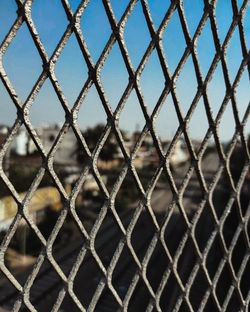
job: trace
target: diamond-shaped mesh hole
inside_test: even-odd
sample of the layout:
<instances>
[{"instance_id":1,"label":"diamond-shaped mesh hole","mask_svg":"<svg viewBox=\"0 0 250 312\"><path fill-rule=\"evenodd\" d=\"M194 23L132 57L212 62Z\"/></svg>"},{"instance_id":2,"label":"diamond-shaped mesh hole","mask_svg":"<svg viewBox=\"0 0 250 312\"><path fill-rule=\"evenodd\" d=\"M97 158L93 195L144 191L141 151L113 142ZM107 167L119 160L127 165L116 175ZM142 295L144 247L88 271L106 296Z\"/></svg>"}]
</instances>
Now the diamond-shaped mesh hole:
<instances>
[{"instance_id":1,"label":"diamond-shaped mesh hole","mask_svg":"<svg viewBox=\"0 0 250 312\"><path fill-rule=\"evenodd\" d=\"M195 228L195 237L199 247L202 252L206 246L209 239L215 227L215 221L211 211L211 209L207 203L203 209L199 217L197 224Z\"/></svg>"},{"instance_id":2,"label":"diamond-shaped mesh hole","mask_svg":"<svg viewBox=\"0 0 250 312\"><path fill-rule=\"evenodd\" d=\"M197 256L196 256L195 252L195 248L194 243L193 243L191 238L189 237L186 242L182 253L179 259L177 264L177 268L178 274L183 284L187 283L187 282L195 264Z\"/></svg>"},{"instance_id":3,"label":"diamond-shaped mesh hole","mask_svg":"<svg viewBox=\"0 0 250 312\"><path fill-rule=\"evenodd\" d=\"M239 141L234 148L230 158L230 163L229 161L230 167L230 172L231 172L234 183L237 185L238 181L240 177L244 166L246 161L246 156L244 150L243 151L242 146Z\"/></svg>"},{"instance_id":4,"label":"diamond-shaped mesh hole","mask_svg":"<svg viewBox=\"0 0 250 312\"><path fill-rule=\"evenodd\" d=\"M210 105L213 113L213 116L216 117L223 100L226 93L226 89L224 79L221 62L219 62L213 74L213 78L209 81L207 88L207 92L209 100Z\"/></svg>"},{"instance_id":5,"label":"diamond-shaped mesh hole","mask_svg":"<svg viewBox=\"0 0 250 312\"><path fill-rule=\"evenodd\" d=\"M166 309L168 311L173 311L176 303L176 298L181 295L181 289L177 280L173 272L171 272L167 280L167 283L162 293L160 300L160 306L162 310Z\"/></svg>"},{"instance_id":6,"label":"diamond-shaped mesh hole","mask_svg":"<svg viewBox=\"0 0 250 312\"><path fill-rule=\"evenodd\" d=\"M141 262L145 254L154 235L155 229L151 216L149 216L148 212L144 211L140 214L140 215L134 228L131 237L131 243L136 254ZM140 237L144 237L143 242L140 239Z\"/></svg>"},{"instance_id":7,"label":"diamond-shaped mesh hole","mask_svg":"<svg viewBox=\"0 0 250 312\"><path fill-rule=\"evenodd\" d=\"M186 47L186 44L180 21L177 10L175 10L164 32L163 39L163 43L164 51L166 55L168 65L172 74L173 74L183 54Z\"/></svg>"},{"instance_id":8,"label":"diamond-shaped mesh hole","mask_svg":"<svg viewBox=\"0 0 250 312\"><path fill-rule=\"evenodd\" d=\"M91 173L86 178L82 187L80 190L78 195L76 199L76 212L80 220L83 224L86 230L90 232L94 223L96 220L104 203L105 199L104 195L99 188L97 184L95 179Z\"/></svg>"},{"instance_id":9,"label":"diamond-shaped mesh hole","mask_svg":"<svg viewBox=\"0 0 250 312\"><path fill-rule=\"evenodd\" d=\"M96 89L93 85L88 92L80 108L78 115L78 124L81 129L85 131L90 128L91 130L99 126L97 125L102 125L106 124L106 120L107 120L103 106Z\"/></svg>"},{"instance_id":10,"label":"diamond-shaped mesh hole","mask_svg":"<svg viewBox=\"0 0 250 312\"><path fill-rule=\"evenodd\" d=\"M178 253L178 248L184 234L187 229L187 227L184 221L184 220L179 214L177 210L179 208L175 207L174 209L175 209L167 224L165 231L164 239L167 246L172 257L174 256L177 251Z\"/></svg>"},{"instance_id":11,"label":"diamond-shaped mesh hole","mask_svg":"<svg viewBox=\"0 0 250 312\"><path fill-rule=\"evenodd\" d=\"M109 190L113 188L114 183L124 164L124 159L122 151L113 132L111 132L108 136L100 152L97 165L99 170L103 177L103 179Z\"/></svg>"},{"instance_id":12,"label":"diamond-shaped mesh hole","mask_svg":"<svg viewBox=\"0 0 250 312\"><path fill-rule=\"evenodd\" d=\"M239 236L233 251L232 256L232 265L235 272L237 274L242 262L247 249L245 245L245 240L243 232L241 232Z\"/></svg>"},{"instance_id":13,"label":"diamond-shaped mesh hole","mask_svg":"<svg viewBox=\"0 0 250 312\"><path fill-rule=\"evenodd\" d=\"M91 54L92 59L96 62L100 56L111 34L111 27L108 21L108 18L105 12L104 6L103 6L102 2L98 1L90 1L83 14L81 20L81 27L83 34L83 36L86 41L89 50ZM90 28L89 25L93 25ZM95 38L95 40L92 39Z\"/></svg>"},{"instance_id":14,"label":"diamond-shaped mesh hole","mask_svg":"<svg viewBox=\"0 0 250 312\"><path fill-rule=\"evenodd\" d=\"M115 110L124 91L128 83L128 75L121 53L118 43L115 43L102 69L101 77L104 88L108 98L110 104L113 110Z\"/></svg>"},{"instance_id":15,"label":"diamond-shaped mesh hole","mask_svg":"<svg viewBox=\"0 0 250 312\"><path fill-rule=\"evenodd\" d=\"M201 159L201 169L205 179L205 180L209 186L210 185L214 176L219 168L220 160L217 149L215 143L212 139L210 139Z\"/></svg>"},{"instance_id":16,"label":"diamond-shaped mesh hole","mask_svg":"<svg viewBox=\"0 0 250 312\"><path fill-rule=\"evenodd\" d=\"M140 134L145 123L143 113L138 99L135 90L133 89L128 98L125 104L125 106L121 112L119 120L119 124L120 128L128 132L130 139L128 140L128 144L127 144L129 149L132 150Z\"/></svg>"},{"instance_id":17,"label":"diamond-shaped mesh hole","mask_svg":"<svg viewBox=\"0 0 250 312\"><path fill-rule=\"evenodd\" d=\"M222 43L224 41L229 28L232 21L233 13L232 8L232 4L229 2L225 2L227 3L218 3L216 6L216 11L215 11L219 37Z\"/></svg>"},{"instance_id":18,"label":"diamond-shaped mesh hole","mask_svg":"<svg viewBox=\"0 0 250 312\"><path fill-rule=\"evenodd\" d=\"M17 237L13 237L14 243L13 242L13 247L18 254L17 255L17 259L20 254L20 260L16 262L17 261L12 261L10 260L9 262L12 267L13 264L13 269L15 269L15 263L17 266L29 266L34 263L36 259L35 256L37 256L40 251L42 246L40 241L34 231L28 226L24 220L23 218L20 223L19 227L15 234L16 236ZM15 255L14 253L14 257L15 259ZM23 255L24 257L21 256Z\"/></svg>"},{"instance_id":19,"label":"diamond-shaped mesh hole","mask_svg":"<svg viewBox=\"0 0 250 312\"><path fill-rule=\"evenodd\" d=\"M112 280L114 287L118 293L123 300L127 292L131 282L138 269L137 265L134 260L129 249L128 249L127 245L125 245L113 272L113 276Z\"/></svg>"},{"instance_id":20,"label":"diamond-shaped mesh hole","mask_svg":"<svg viewBox=\"0 0 250 312\"><path fill-rule=\"evenodd\" d=\"M85 163L85 157L78 152L82 149L78 141L72 129L73 128L68 128L66 133L65 133L61 142L54 155L54 169L60 180L65 186L70 185L72 188L78 179L82 170L83 170Z\"/></svg>"},{"instance_id":21,"label":"diamond-shaped mesh hole","mask_svg":"<svg viewBox=\"0 0 250 312\"><path fill-rule=\"evenodd\" d=\"M198 37L197 49L199 57L199 62L201 66L202 74L203 72L203 74L205 78L207 74L215 55L215 49L211 27L209 20L208 19L203 29L199 38Z\"/></svg>"},{"instance_id":22,"label":"diamond-shaped mesh hole","mask_svg":"<svg viewBox=\"0 0 250 312\"><path fill-rule=\"evenodd\" d=\"M149 292L145 284L142 279L141 277L139 280L139 281L136 286L132 296L130 300L129 308L128 309L136 309L136 311L140 310L142 311L146 311L146 308L149 302L150 296Z\"/></svg>"},{"instance_id":23,"label":"diamond-shaped mesh hole","mask_svg":"<svg viewBox=\"0 0 250 312\"><path fill-rule=\"evenodd\" d=\"M116 197L115 202L116 212L121 216L123 216L123 214L128 215L129 220L134 210L138 207L139 201L141 197L134 180L134 178L131 173L127 173L126 177L124 179ZM120 218L126 227L126 222L124 222L124 218Z\"/></svg>"},{"instance_id":24,"label":"diamond-shaped mesh hole","mask_svg":"<svg viewBox=\"0 0 250 312\"><path fill-rule=\"evenodd\" d=\"M146 135L139 149L133 162L140 178L140 180L146 190L155 172L157 167L159 167L160 162L159 159L159 155L154 145L153 139L152 138L150 134Z\"/></svg>"},{"instance_id":25,"label":"diamond-shaped mesh hole","mask_svg":"<svg viewBox=\"0 0 250 312\"><path fill-rule=\"evenodd\" d=\"M230 143L231 140L236 130L234 117L232 107L231 102L228 102L226 109L224 112L220 121L219 128L219 134L222 141L224 141L224 143ZM226 150L226 146L225 144L225 148Z\"/></svg>"},{"instance_id":26,"label":"diamond-shaped mesh hole","mask_svg":"<svg viewBox=\"0 0 250 312\"><path fill-rule=\"evenodd\" d=\"M235 202L231 208L229 213L225 221L223 228L223 235L226 243L229 248L230 243L231 243L238 226L239 220L238 212L239 208L236 202Z\"/></svg>"},{"instance_id":27,"label":"diamond-shaped mesh hole","mask_svg":"<svg viewBox=\"0 0 250 312\"><path fill-rule=\"evenodd\" d=\"M58 294L63 285L62 281L61 279L47 259L45 259L34 281L30 290L30 301L38 311L42 311L47 308L52 309L53 306L58 296Z\"/></svg>"},{"instance_id":28,"label":"diamond-shaped mesh hole","mask_svg":"<svg viewBox=\"0 0 250 312\"><path fill-rule=\"evenodd\" d=\"M88 69L85 62L81 51L75 36L76 35L72 34L62 52L61 55L56 64L55 70L58 80L69 103L72 107L76 100L88 76Z\"/></svg>"},{"instance_id":29,"label":"diamond-shaped mesh hole","mask_svg":"<svg viewBox=\"0 0 250 312\"><path fill-rule=\"evenodd\" d=\"M220 304L222 304L224 301L229 290L230 286L232 282L231 274L227 264L226 263L222 271L216 287L216 292L217 298Z\"/></svg>"},{"instance_id":30,"label":"diamond-shaped mesh hole","mask_svg":"<svg viewBox=\"0 0 250 312\"><path fill-rule=\"evenodd\" d=\"M190 214L197 209L199 205L202 200L203 196L203 194L196 172L194 171L190 179L186 188L185 189L183 196L183 204L187 213Z\"/></svg>"},{"instance_id":31,"label":"diamond-shaped mesh hole","mask_svg":"<svg viewBox=\"0 0 250 312\"><path fill-rule=\"evenodd\" d=\"M46 52L50 55L52 55L60 40L65 30L68 23L66 15L62 6L59 1L48 1L44 2L35 2L32 5L32 18L38 31L43 44L45 46Z\"/></svg>"},{"instance_id":32,"label":"diamond-shaped mesh hole","mask_svg":"<svg viewBox=\"0 0 250 312\"><path fill-rule=\"evenodd\" d=\"M209 125L203 100L201 98L198 103L190 120L188 125L189 127L189 132L192 139L193 144L196 150L198 150L201 144L202 140L205 136L209 127Z\"/></svg>"},{"instance_id":33,"label":"diamond-shaped mesh hole","mask_svg":"<svg viewBox=\"0 0 250 312\"><path fill-rule=\"evenodd\" d=\"M240 40L239 36L239 32L237 28L236 28L233 33L233 35L227 48L227 54L226 52L227 62L228 68L231 80L232 81L234 81L235 78L240 66L241 62L243 58L241 48Z\"/></svg>"},{"instance_id":34,"label":"diamond-shaped mesh hole","mask_svg":"<svg viewBox=\"0 0 250 312\"><path fill-rule=\"evenodd\" d=\"M36 222L40 222L37 225L39 229L45 238L48 238L56 223L56 221L58 217L58 213L57 209L59 208L55 208L51 205L52 206L48 205L41 210L36 213L36 218L38 221ZM57 193L56 189L54 188L49 188L51 189L45 188L40 190L41 191L51 193L51 196L53 196L53 192L56 193ZM55 203L54 205L59 205L59 203Z\"/></svg>"},{"instance_id":35,"label":"diamond-shaped mesh hole","mask_svg":"<svg viewBox=\"0 0 250 312\"><path fill-rule=\"evenodd\" d=\"M17 34L11 43L8 49L3 58L3 64L8 76L16 91L19 97L24 101L25 101L33 86L42 71L42 62L29 32L28 27L23 23L21 27L18 31Z\"/></svg>"},{"instance_id":36,"label":"diamond-shaped mesh hole","mask_svg":"<svg viewBox=\"0 0 250 312\"><path fill-rule=\"evenodd\" d=\"M93 175L89 174L85 179L82 187L76 202L77 209L78 209L80 214L86 212L90 211L90 214L95 212L95 214L99 213L100 209L104 202L104 196L99 187Z\"/></svg>"},{"instance_id":37,"label":"diamond-shaped mesh hole","mask_svg":"<svg viewBox=\"0 0 250 312\"><path fill-rule=\"evenodd\" d=\"M159 178L155 188L154 189L152 193L151 200L150 199L151 206L157 218L161 221L162 221L164 216L167 212L169 208L170 203L171 203L173 198L173 194L171 190L169 182L166 177L165 172L163 172Z\"/></svg>"},{"instance_id":38,"label":"diamond-shaped mesh hole","mask_svg":"<svg viewBox=\"0 0 250 312\"><path fill-rule=\"evenodd\" d=\"M22 218L14 235L12 238L7 250L5 254L4 260L5 264L10 271L19 282L23 286L30 272L32 267L36 261L37 257L41 250L42 246L40 241L35 233L29 226L26 221Z\"/></svg>"},{"instance_id":39,"label":"diamond-shaped mesh hole","mask_svg":"<svg viewBox=\"0 0 250 312\"><path fill-rule=\"evenodd\" d=\"M68 214L63 224L58 233L55 241L53 245L53 256L66 276L68 276L76 261L79 253L81 249L85 243L85 240L83 235L80 231L76 223L76 222L70 214Z\"/></svg>"},{"instance_id":40,"label":"diamond-shaped mesh hole","mask_svg":"<svg viewBox=\"0 0 250 312\"><path fill-rule=\"evenodd\" d=\"M93 257L90 256L90 254L87 254L81 264L77 274L74 280L73 290L78 298L78 299L82 304L85 307L89 305L99 283L102 277L102 273ZM69 308L69 305L65 306Z\"/></svg>"},{"instance_id":41,"label":"diamond-shaped mesh hole","mask_svg":"<svg viewBox=\"0 0 250 312\"><path fill-rule=\"evenodd\" d=\"M194 70L194 66L190 55L189 57L185 63L180 74L176 83L176 89L179 100L181 111L186 114L194 98L197 91L197 84L196 75Z\"/></svg>"},{"instance_id":42,"label":"diamond-shaped mesh hole","mask_svg":"<svg viewBox=\"0 0 250 312\"><path fill-rule=\"evenodd\" d=\"M123 236L121 231L114 218L111 214L112 213L108 213L105 218L97 234L95 242L95 246L98 254L103 264L106 268L108 267L115 251L118 245L119 241L122 237ZM103 248L104 244L106 246L104 250Z\"/></svg>"},{"instance_id":43,"label":"diamond-shaped mesh hole","mask_svg":"<svg viewBox=\"0 0 250 312\"><path fill-rule=\"evenodd\" d=\"M169 95L163 105L156 119L155 124L158 135L160 137L162 145L164 151L167 151L171 138L174 136L179 126L179 123L174 104L171 96Z\"/></svg>"},{"instance_id":44,"label":"diamond-shaped mesh hole","mask_svg":"<svg viewBox=\"0 0 250 312\"><path fill-rule=\"evenodd\" d=\"M93 152L93 151L97 145L98 141L101 137L104 130L104 124L97 124L96 126L92 128L88 128L84 131L83 132L83 136L86 141L87 144L90 151Z\"/></svg>"},{"instance_id":45,"label":"diamond-shaped mesh hole","mask_svg":"<svg viewBox=\"0 0 250 312\"><path fill-rule=\"evenodd\" d=\"M28 206L28 210L31 216L38 228L46 239L48 238L55 224L59 214L59 212L62 207L62 203L60 194L52 180L49 175L45 173L37 189L32 193L30 201Z\"/></svg>"},{"instance_id":46,"label":"diamond-shaped mesh hole","mask_svg":"<svg viewBox=\"0 0 250 312\"><path fill-rule=\"evenodd\" d=\"M34 102L30 110L30 119L32 123L37 129L38 134L46 151L48 152L53 144L65 119L65 113L57 96L50 81L47 79L43 85Z\"/></svg>"},{"instance_id":47,"label":"diamond-shaped mesh hole","mask_svg":"<svg viewBox=\"0 0 250 312\"><path fill-rule=\"evenodd\" d=\"M187 1L184 1L183 4L185 15L189 31L191 35L191 37L193 36L197 28L203 13L203 3L198 0L196 0L191 2ZM192 13L195 11L195 14Z\"/></svg>"},{"instance_id":48,"label":"diamond-shaped mesh hole","mask_svg":"<svg viewBox=\"0 0 250 312\"><path fill-rule=\"evenodd\" d=\"M221 246L221 241L218 234L217 234L214 239L208 252L206 259L206 267L211 280L214 278L220 263L223 256L223 250Z\"/></svg>"},{"instance_id":49,"label":"diamond-shaped mesh hole","mask_svg":"<svg viewBox=\"0 0 250 312\"><path fill-rule=\"evenodd\" d=\"M223 170L221 175L219 181L218 181L214 191L212 194L213 203L215 211L219 219L221 217L229 200L230 193L231 187L231 183L227 174L225 170Z\"/></svg>"},{"instance_id":50,"label":"diamond-shaped mesh hole","mask_svg":"<svg viewBox=\"0 0 250 312\"><path fill-rule=\"evenodd\" d=\"M137 3L131 14L128 19L124 32L124 37L125 41L130 57L135 68L137 68L142 58L151 39L143 12L141 3ZM137 27L134 27L136 22Z\"/></svg>"},{"instance_id":51,"label":"diamond-shaped mesh hole","mask_svg":"<svg viewBox=\"0 0 250 312\"><path fill-rule=\"evenodd\" d=\"M154 50L151 54L147 63L146 64L141 76L140 83L143 95L146 103L150 113L151 112L152 112L165 86L165 79L162 71L160 62L156 50Z\"/></svg>"},{"instance_id":52,"label":"diamond-shaped mesh hole","mask_svg":"<svg viewBox=\"0 0 250 312\"><path fill-rule=\"evenodd\" d=\"M152 288L154 292L156 292L162 279L164 273L169 263L169 260L164 249L163 248L160 242L158 241L147 267L147 277Z\"/></svg>"},{"instance_id":53,"label":"diamond-shaped mesh hole","mask_svg":"<svg viewBox=\"0 0 250 312\"><path fill-rule=\"evenodd\" d=\"M170 155L170 165L172 174L177 185L179 187L188 171L191 164L190 159L190 157L186 142L183 135L182 135L175 145L172 149Z\"/></svg>"},{"instance_id":54,"label":"diamond-shaped mesh hole","mask_svg":"<svg viewBox=\"0 0 250 312\"><path fill-rule=\"evenodd\" d=\"M199 268L198 272L191 287L190 293L189 295L189 299L194 310L195 311L197 311L207 288L209 288L209 284L208 284L206 276L202 268Z\"/></svg>"}]
</instances>

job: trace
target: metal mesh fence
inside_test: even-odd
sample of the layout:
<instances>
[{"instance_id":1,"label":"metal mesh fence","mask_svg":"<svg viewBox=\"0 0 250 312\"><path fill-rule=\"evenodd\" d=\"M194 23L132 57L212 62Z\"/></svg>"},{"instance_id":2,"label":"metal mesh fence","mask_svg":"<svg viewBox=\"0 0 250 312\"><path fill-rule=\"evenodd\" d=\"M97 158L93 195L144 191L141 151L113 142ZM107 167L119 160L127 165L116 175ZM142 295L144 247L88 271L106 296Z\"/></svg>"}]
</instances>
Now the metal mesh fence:
<instances>
[{"instance_id":1,"label":"metal mesh fence","mask_svg":"<svg viewBox=\"0 0 250 312\"><path fill-rule=\"evenodd\" d=\"M17 8L16 19L0 46L0 78L17 111L17 117L1 149L1 180L17 204L18 209L1 243L0 270L13 289L8 294L4 293L4 285L1 286L5 297L1 299L2 306L7 309L31 311L46 310L36 306L36 302L42 302L47 295L57 289L50 310L103 311L248 311L250 296L250 263L249 218L250 214L249 197L249 143L245 129L249 116L249 103L242 119L240 116L236 93L242 74L246 69L250 78L250 57L245 36L243 19L250 1L231 0L233 17L223 42L219 38L215 13L217 0L204 0L204 11L193 36L189 32L182 0L172 0L158 28L154 26L147 0L131 0L118 21L115 16L111 0L102 1L112 32L98 60L94 63L79 25L90 1L81 1L74 12L68 0L60 0L68 19L68 24L55 50L49 58L32 17L33 0L16 0ZM22 102L4 68L3 57L23 24L27 25L30 35L43 63L43 69L26 100ZM38 172L24 197L17 192L7 175L5 157L18 132L23 125L26 129L35 145L42 160ZM30 111L34 102L46 80L50 81L65 113L65 121L48 153L30 119ZM76 37L80 50L88 68L88 77L72 108L68 103L63 90L56 77L55 66L72 34ZM55 224L46 239L30 215L28 207L45 174L49 176L60 194L63 205ZM23 219L41 245L41 249L35 263L21 282L6 264L6 251ZM80 176L70 193L66 191L54 168L54 157L70 128L74 133L85 159ZM108 120L94 149L90 149L78 124L78 113L92 85L95 87ZM116 42L127 70L128 82L115 110L111 108L102 82L101 71ZM137 68L133 67L124 37L127 22L137 4L141 5L151 39ZM87 230L76 211L75 202L90 171L93 176L105 200L91 229ZM138 136L135 146L129 152L118 122L129 96L134 90L145 120L145 126ZM140 84L141 77L151 54L156 51L165 80L165 85L152 112L149 112ZM124 163L111 188L107 188L96 163L110 134L113 134L121 151ZM164 31L177 11L186 45L184 52L174 72L170 73L162 41ZM166 151L163 147L155 126L155 121L165 101L170 96L180 124ZM142 143L149 134L160 162L146 187L142 182L134 163ZM197 91L186 114L182 112L176 84L186 62L190 56L193 63L197 82ZM63 250L59 251L60 257L55 257L54 245L58 235L69 215L82 235L76 247L67 251L71 261L66 274L61 263L67 263ZM202 75L197 52L197 44L207 21L210 26L215 49L215 53L206 76ZM194 146L189 131L189 123L200 99L203 99L208 126L205 136L197 150ZM216 67L221 65L226 92L218 113L214 117L207 91L208 84L212 80ZM180 183L176 182L171 165L171 157L181 136L183 137L190 159L186 173ZM130 174L133 184L137 191L138 206L127 213L120 213L116 203L123 181ZM167 180L172 197L163 215L159 218L153 208L152 195L162 174ZM228 46L235 31L239 34L242 58L234 80L230 79L226 56ZM235 125L233 139L225 150L219 135L218 127L228 106L232 109ZM219 165L211 180L207 180L202 168L202 160L212 137L219 161ZM194 209L187 210L182 201L194 175L201 197ZM45 261L50 269L43 269L44 276L56 275L56 283L39 290L41 299L33 300L33 287L41 274ZM107 249L111 254L110 260L105 262L101 255ZM95 284L90 282L91 278L87 271L98 276ZM104 222L108 214L112 220L113 226ZM115 226L118 232L108 235ZM103 234L102 244L96 238ZM141 221L142 215L146 215L147 222ZM137 247L138 242L143 242L144 247ZM93 291L82 299L91 287ZM110 249L111 240L115 246Z\"/></svg>"}]
</instances>

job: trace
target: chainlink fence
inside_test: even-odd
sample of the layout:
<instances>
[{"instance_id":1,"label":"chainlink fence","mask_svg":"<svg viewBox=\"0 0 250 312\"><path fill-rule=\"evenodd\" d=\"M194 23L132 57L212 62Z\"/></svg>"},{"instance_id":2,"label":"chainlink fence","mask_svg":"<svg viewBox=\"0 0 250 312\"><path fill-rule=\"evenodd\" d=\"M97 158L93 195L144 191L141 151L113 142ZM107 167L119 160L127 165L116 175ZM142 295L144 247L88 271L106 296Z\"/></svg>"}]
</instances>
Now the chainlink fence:
<instances>
[{"instance_id":1,"label":"chainlink fence","mask_svg":"<svg viewBox=\"0 0 250 312\"><path fill-rule=\"evenodd\" d=\"M250 298L249 183L249 143L245 128L249 118L249 100L242 119L239 113L241 103L237 102L236 92L244 70L250 78L250 56L247 46L244 29L250 22L243 23L244 16L249 5L249 1L230 0L233 17L223 42L219 38L215 11L218 2L224 0L204 0L204 10L193 36L189 32L184 8L185 0L171 0L158 29L154 25L148 0L130 0L120 19L116 19L110 0L102 1L112 32L97 62L93 60L80 26L81 19L85 13L90 1L81 1L74 12L68 0L60 0L68 20L68 24L52 55L48 56L32 16L33 0L16 0L17 10L15 20L0 46L0 78L16 109L17 117L1 148L1 182L15 201L18 208L2 239L0 264L1 274L1 307L6 311L71 311L248 311ZM5 70L3 58L23 23L26 25L43 64L43 69L26 100L22 102ZM7 154L21 127L25 127L42 160L31 184L24 196L20 196L7 173ZM49 151L45 150L40 137L30 119L30 110L43 85L48 79L51 83L65 113L65 121ZM70 107L55 73L55 66L72 34L76 37L80 51L88 67L88 76L74 105ZM29 212L29 206L36 191L45 175L49 176L60 195L63 206L54 225L45 237ZM79 177L70 192L66 190L63 183L54 166L54 158L69 130L73 131L84 159ZM78 113L91 87L95 86L106 116L107 122L95 147L91 150L78 124ZM40 249L33 265L21 275L11 269L8 265L6 255L12 239L19 230L21 222L26 223L35 240L39 242ZM114 44L118 44L127 71L128 83L115 109L111 108L101 77L102 70ZM136 69L133 65L124 37L127 23L137 4L141 6L151 39ZM149 112L140 84L142 74L153 51L157 53L165 81L165 85L152 112ZM134 147L129 151L119 124L119 119L131 92L135 92L145 120L145 126L138 135ZM76 201L90 172L93 176L104 199L93 223L88 229L76 210ZM186 46L183 54L174 72L170 73L162 41L163 36L174 13L178 14ZM108 188L97 165L100 154L111 133L120 149L123 160L122 169ZM163 147L154 123L167 97L172 99L174 109L178 118L178 127L167 148ZM192 58L198 89L185 115L182 111L176 84L188 58ZM138 152L147 136L151 136L158 159L158 164L145 187L135 165ZM197 44L207 22L210 27L215 50L207 75L202 75L197 50ZM203 99L208 128L200 146L196 149L189 133L189 123L200 99ZM212 105L207 93L207 87L217 67L221 65L226 93L216 116L212 112ZM182 179L177 179L171 163L171 158L181 136L189 156L188 167ZM239 33L241 54L240 65L233 81L230 76L226 56L228 46L235 32ZM233 138L226 148L221 140L218 129L227 106L231 106L235 127ZM154 207L154 191L160 183L163 175L172 197L159 215ZM57 238L69 216L79 233L77 241L66 243L63 248L56 248ZM125 196L135 189L137 193L133 209L121 211L117 202L123 183L129 174L132 182L127 184ZM212 137L214 144L214 149L218 159L218 167L208 180L202 162ZM191 208L186 207L185 198L188 189L190 193ZM199 200L195 200L199 189Z\"/></svg>"}]
</instances>

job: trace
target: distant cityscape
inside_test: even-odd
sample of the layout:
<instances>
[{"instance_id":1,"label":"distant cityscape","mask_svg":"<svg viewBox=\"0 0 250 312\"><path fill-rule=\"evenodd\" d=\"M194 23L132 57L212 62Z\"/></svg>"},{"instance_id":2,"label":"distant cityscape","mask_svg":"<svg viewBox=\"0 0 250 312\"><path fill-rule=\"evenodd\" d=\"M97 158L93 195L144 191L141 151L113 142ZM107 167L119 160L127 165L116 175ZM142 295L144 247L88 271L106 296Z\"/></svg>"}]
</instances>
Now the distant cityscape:
<instances>
[{"instance_id":1,"label":"distant cityscape","mask_svg":"<svg viewBox=\"0 0 250 312\"><path fill-rule=\"evenodd\" d=\"M55 183L50 173L46 170L41 182L34 192L28 206L28 215L47 240L63 209L65 204L61 197L57 183L61 184L68 196L74 188L88 162L84 149L77 139L73 131L69 129L56 151L53 160L53 169L60 181ZM43 165L43 160L36 147L25 128L21 128L4 157L3 168L5 174L23 201L37 174ZM26 219L22 218L6 252L5 260L8 268L15 276L20 275L25 277L36 260L40 251L40 242L27 223ZM90 232L105 204L106 197L95 176L94 172L90 169L78 193L74 206L77 216L86 230ZM97 158L97 167L102 181L107 192L111 192L125 163L124 157L114 134L110 133ZM132 161L141 184L146 190L155 173L161 164L156 148L150 135L147 135L144 139ZM124 216L135 210L141 198L141 194L133 175L129 169L115 197L115 208L122 221L127 219ZM170 155L169 167L176 187L180 187L186 174L190 168L191 162L188 149L184 139L179 139ZM0 179L0 243L4 238L6 233L16 216L18 209L17 203L5 183ZM164 171L156 181L151 201L153 211L158 216L163 216L173 198L169 178ZM75 245L81 236L75 226L75 222L69 214L64 223L63 227L60 231L54 244L54 250L65 250L65 255L68 251L69 242ZM183 195L183 204L187 213L191 215L197 208L202 196L198 180L195 171ZM220 159L214 144L209 144L204 153L201 167L205 180L210 183L220 163ZM60 125L51 125L36 129L44 149L48 154L60 131ZM91 153L93 152L103 132L104 125L99 124L94 127L86 129L82 134ZM131 134L121 131L127 152L131 153L140 136L140 131L135 131ZM243 155L236 147L230 166L234 178L238 180L238 173L241 169L237 164L244 161L239 158ZM10 129L4 125L0 125L0 145L2 146L8 136ZM161 140L162 148L166 153L171 142L166 140ZM201 141L193 141L193 148L198 152ZM111 222L113 214L109 214L104 224ZM248 194L249 173L244 188ZM225 188L227 179L220 184ZM4 282L0 280L0 284Z\"/></svg>"},{"instance_id":2,"label":"distant cityscape","mask_svg":"<svg viewBox=\"0 0 250 312\"><path fill-rule=\"evenodd\" d=\"M64 137L54 157L54 164L68 164L73 165L78 163L80 150L78 140L71 129ZM16 136L11 146L9 153L14 156L19 156L23 157L27 156L36 158L37 154L37 147L24 128L21 129ZM137 156L133 163L135 167L141 168L150 164L156 164L159 160L158 155L154 147L153 141L151 136L146 136L137 153ZM123 159L123 155L116 142L114 136L111 136L107 141L115 146L115 148L109 150L110 155L106 159L100 155L99 164L102 169L111 168L120 164L120 160ZM46 126L36 129L38 135L46 152L49 151L59 132L60 126L55 124L55 125ZM172 153L171 163L185 162L188 158L185 143L180 139ZM87 130L82 133L88 144L88 138L90 141L90 148L94 148L104 126L101 124ZM140 133L139 131L135 131L131 134L122 130L123 138L125 140L126 148L131 152L139 137ZM9 127L4 125L0 125L0 144L2 144L9 133ZM163 150L166 150L170 143L170 140L162 140L161 143ZM200 145L200 141L195 140L193 143L196 148ZM92 141L96 138L96 142Z\"/></svg>"},{"instance_id":3,"label":"distant cityscape","mask_svg":"<svg viewBox=\"0 0 250 312\"><path fill-rule=\"evenodd\" d=\"M42 160L33 141L25 129L21 128L10 147L5 156L3 165L5 174L13 184L20 197L24 198L39 169L42 165ZM72 190L85 165L85 158L83 150L72 130L66 133L55 155L53 161L54 170L68 193ZM56 218L63 206L58 190L50 176L46 173L30 203L29 213L36 224L41 224L49 229L51 214ZM112 188L124 163L124 158L114 135L110 134L105 143L99 155L97 165L103 181L108 189ZM90 172L87 177L76 202L77 209L87 223L93 219L93 213L99 211L104 201L96 180ZM141 182L146 185L159 165L159 157L151 137L147 135L139 149L132 163L140 176ZM17 212L17 204L2 181L0 181L0 229L3 235L10 225ZM117 204L121 210L132 208L138 200L138 195L135 187L127 191L133 183L133 179L130 175L123 184L117 197ZM36 129L45 151L48 152L55 141L60 129L59 125L51 125ZM187 148L183 141L179 140L171 155L170 164L172 169L178 167L182 168L185 163L188 167L189 159ZM83 132L83 136L91 152L93 151L102 133L104 126L100 124ZM33 243L33 250L24 250L17 236L10 250L10 254L15 254L32 256L36 254L36 247ZM131 152L141 134L138 130L131 134L121 131L127 150ZM10 130L8 126L0 125L0 146L4 143ZM169 145L170 141L162 141L162 147L165 151ZM9 266L19 266L21 262L16 262L12 259ZM20 223L21 228L26 223Z\"/></svg>"}]
</instances>

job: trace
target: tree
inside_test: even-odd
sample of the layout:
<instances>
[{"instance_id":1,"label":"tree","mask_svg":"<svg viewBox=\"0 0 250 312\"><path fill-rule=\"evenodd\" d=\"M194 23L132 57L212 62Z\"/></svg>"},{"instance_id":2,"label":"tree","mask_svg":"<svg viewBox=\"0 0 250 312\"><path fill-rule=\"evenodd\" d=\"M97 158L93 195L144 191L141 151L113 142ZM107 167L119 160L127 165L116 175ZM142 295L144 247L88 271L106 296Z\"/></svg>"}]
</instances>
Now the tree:
<instances>
[{"instance_id":1,"label":"tree","mask_svg":"<svg viewBox=\"0 0 250 312\"><path fill-rule=\"evenodd\" d=\"M103 146L99 156L101 160L106 161L110 161L115 159L118 151L118 145L116 142L114 133L110 133L108 137ZM94 148L96 147L97 143L100 138L102 134L104 129L104 125L102 124L97 124L95 127L91 128L87 128L83 133L83 135L91 152L93 152ZM82 161L84 157L84 153L82 148L79 143L78 148L78 161Z\"/></svg>"}]
</instances>

